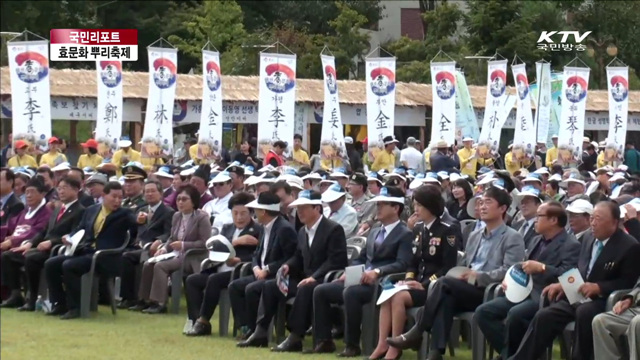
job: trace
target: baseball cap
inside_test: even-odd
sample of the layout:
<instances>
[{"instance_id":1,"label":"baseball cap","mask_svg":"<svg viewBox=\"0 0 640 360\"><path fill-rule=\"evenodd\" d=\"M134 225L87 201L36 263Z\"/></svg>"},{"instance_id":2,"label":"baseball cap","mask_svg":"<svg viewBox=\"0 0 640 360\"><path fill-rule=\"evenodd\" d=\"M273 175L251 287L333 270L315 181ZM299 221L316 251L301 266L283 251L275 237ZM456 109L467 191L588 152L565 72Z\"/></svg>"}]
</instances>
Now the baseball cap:
<instances>
[{"instance_id":1,"label":"baseball cap","mask_svg":"<svg viewBox=\"0 0 640 360\"><path fill-rule=\"evenodd\" d=\"M17 140L15 143L15 147L16 149L20 149L23 148L28 147L28 144L23 140Z\"/></svg>"},{"instance_id":2,"label":"baseball cap","mask_svg":"<svg viewBox=\"0 0 640 360\"><path fill-rule=\"evenodd\" d=\"M593 210L594 210L593 206L589 201L582 199L577 199L572 202L567 206L566 211L576 214L585 214L585 213L590 215L593 214Z\"/></svg>"},{"instance_id":3,"label":"baseball cap","mask_svg":"<svg viewBox=\"0 0 640 360\"><path fill-rule=\"evenodd\" d=\"M401 204L405 204L404 194L402 190L396 187L388 187L384 186L386 187L381 188L379 195L367 201L368 202L393 202Z\"/></svg>"},{"instance_id":4,"label":"baseball cap","mask_svg":"<svg viewBox=\"0 0 640 360\"><path fill-rule=\"evenodd\" d=\"M81 143L81 145L82 147L91 148L97 149L98 148L98 144L96 140L94 139L88 139L85 143Z\"/></svg>"},{"instance_id":5,"label":"baseball cap","mask_svg":"<svg viewBox=\"0 0 640 360\"><path fill-rule=\"evenodd\" d=\"M52 136L50 139L49 137L48 144L51 144L56 143L57 144L62 142L56 137Z\"/></svg>"}]
</instances>

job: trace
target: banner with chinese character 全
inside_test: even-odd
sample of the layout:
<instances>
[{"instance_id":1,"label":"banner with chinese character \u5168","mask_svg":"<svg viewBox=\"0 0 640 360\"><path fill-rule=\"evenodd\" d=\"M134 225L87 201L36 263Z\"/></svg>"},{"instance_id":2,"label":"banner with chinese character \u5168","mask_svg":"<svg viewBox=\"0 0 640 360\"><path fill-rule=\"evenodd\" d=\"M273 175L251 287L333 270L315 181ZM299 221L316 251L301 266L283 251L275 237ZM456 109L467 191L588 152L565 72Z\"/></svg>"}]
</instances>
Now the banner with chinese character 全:
<instances>
[{"instance_id":1,"label":"banner with chinese character \u5168","mask_svg":"<svg viewBox=\"0 0 640 360\"><path fill-rule=\"evenodd\" d=\"M122 62L118 61L97 61L97 82L98 86L97 109L96 108L97 118L95 132L95 137L99 144L98 153L104 158L109 159L117 147L117 143L122 131L123 111L123 105L122 78L123 74L122 69Z\"/></svg>"},{"instance_id":2,"label":"banner with chinese character \u5168","mask_svg":"<svg viewBox=\"0 0 640 360\"><path fill-rule=\"evenodd\" d=\"M607 67L608 96L609 106L609 127L605 152L605 161L611 162L623 160L626 139L628 112L628 96L629 92L628 79L628 67Z\"/></svg>"},{"instance_id":3,"label":"banner with chinese character \u5168","mask_svg":"<svg viewBox=\"0 0 640 360\"><path fill-rule=\"evenodd\" d=\"M564 73L561 99L561 110L560 125L558 137L558 160L561 164L566 165L570 163L576 163L581 157L584 132L585 114L588 89L589 74L590 68L564 67Z\"/></svg>"},{"instance_id":4,"label":"banner with chinese character \u5168","mask_svg":"<svg viewBox=\"0 0 640 360\"><path fill-rule=\"evenodd\" d=\"M479 140L480 132L476 115L464 74L459 71L456 71L456 134L456 139L460 144L464 137L470 136L475 142Z\"/></svg>"},{"instance_id":5,"label":"banner with chinese character \u5168","mask_svg":"<svg viewBox=\"0 0 640 360\"><path fill-rule=\"evenodd\" d=\"M335 60L333 56L321 55L324 83L324 101L321 140L321 150L320 154L322 159L330 159L334 157L338 157L342 158L347 156L344 141L344 132L340 108Z\"/></svg>"},{"instance_id":6,"label":"banner with chinese character \u5168","mask_svg":"<svg viewBox=\"0 0 640 360\"><path fill-rule=\"evenodd\" d=\"M286 142L288 146L282 156L287 159L291 157L293 148L296 84L296 54L261 53L260 60L259 99L258 126L258 157L264 159L271 149L273 143L280 140Z\"/></svg>"},{"instance_id":7,"label":"banner with chinese character \u5168","mask_svg":"<svg viewBox=\"0 0 640 360\"><path fill-rule=\"evenodd\" d=\"M507 60L488 61L487 85L485 109L482 129L478 145L478 152L479 156L486 156L489 151L496 153L498 149L501 130L502 126L506 120L506 116L500 123L500 116L504 106L507 95L506 88Z\"/></svg>"},{"instance_id":8,"label":"banner with chinese character \u5168","mask_svg":"<svg viewBox=\"0 0 640 360\"><path fill-rule=\"evenodd\" d=\"M222 149L222 136L223 132L222 109L221 76L219 53L213 51L203 50L203 89L202 106L200 120L197 157L201 159L213 160L219 156Z\"/></svg>"},{"instance_id":9,"label":"banner with chinese character \u5168","mask_svg":"<svg viewBox=\"0 0 640 360\"><path fill-rule=\"evenodd\" d=\"M433 144L443 139L447 144L452 145L455 139L456 121L456 96L457 90L455 62L431 62L432 92L433 105L432 106L432 117L431 140Z\"/></svg>"},{"instance_id":10,"label":"banner with chinese character \u5168","mask_svg":"<svg viewBox=\"0 0 640 360\"><path fill-rule=\"evenodd\" d=\"M549 132L551 117L551 108L552 104L551 99L551 72L550 63L546 62L536 62L536 72L538 87L536 92L531 91L531 98L536 107L535 121L536 128L537 130L536 141L539 142L547 143L550 137Z\"/></svg>"},{"instance_id":11,"label":"banner with chinese character \u5168","mask_svg":"<svg viewBox=\"0 0 640 360\"><path fill-rule=\"evenodd\" d=\"M43 148L47 147L47 141L51 134L50 74L48 60L48 41L27 41L7 42L8 58L11 82L13 141L24 140L28 142L30 148Z\"/></svg>"},{"instance_id":12,"label":"banner with chinese character \u5168","mask_svg":"<svg viewBox=\"0 0 640 360\"><path fill-rule=\"evenodd\" d=\"M368 152L370 160L373 161L377 153L383 149L383 137L394 135L395 109L395 99L396 81L395 77L396 69L396 58L366 58L366 76L365 74L366 87Z\"/></svg>"},{"instance_id":13,"label":"banner with chinese character \u5168","mask_svg":"<svg viewBox=\"0 0 640 360\"><path fill-rule=\"evenodd\" d=\"M149 73L149 93L147 101L143 134L141 156L147 158L154 158L161 157L162 154L170 154L173 150L173 133L172 120L177 77L177 50L170 48L156 48L148 47Z\"/></svg>"},{"instance_id":14,"label":"banner with chinese character \u5168","mask_svg":"<svg viewBox=\"0 0 640 360\"><path fill-rule=\"evenodd\" d=\"M516 88L517 101L516 112L516 119L512 153L518 161L522 161L526 158L533 159L535 153L536 139L536 129L532 119L532 115L530 93L525 64L512 65L512 71Z\"/></svg>"}]
</instances>

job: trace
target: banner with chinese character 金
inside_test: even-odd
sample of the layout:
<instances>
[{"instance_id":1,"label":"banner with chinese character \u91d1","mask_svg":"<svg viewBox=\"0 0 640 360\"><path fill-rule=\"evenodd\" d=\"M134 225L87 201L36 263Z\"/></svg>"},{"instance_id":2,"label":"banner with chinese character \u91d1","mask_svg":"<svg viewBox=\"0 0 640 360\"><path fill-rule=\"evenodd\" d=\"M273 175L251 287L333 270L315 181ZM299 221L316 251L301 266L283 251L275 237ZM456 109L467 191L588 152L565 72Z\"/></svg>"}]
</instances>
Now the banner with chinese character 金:
<instances>
[{"instance_id":1,"label":"banner with chinese character \u91d1","mask_svg":"<svg viewBox=\"0 0 640 360\"><path fill-rule=\"evenodd\" d=\"M366 99L368 150L370 160L373 161L378 151L382 150L384 137L394 135L395 108L395 99L396 81L395 77L396 69L396 58L366 58Z\"/></svg>"},{"instance_id":2,"label":"banner with chinese character \u91d1","mask_svg":"<svg viewBox=\"0 0 640 360\"><path fill-rule=\"evenodd\" d=\"M562 91L560 127L558 137L558 160L561 164L566 165L577 162L581 158L584 130L586 103L587 99L589 75L590 68L564 67L564 73Z\"/></svg>"},{"instance_id":3,"label":"banner with chinese character \u91d1","mask_svg":"<svg viewBox=\"0 0 640 360\"><path fill-rule=\"evenodd\" d=\"M341 158L346 156L346 150L344 142L344 132L341 115L338 91L337 76L335 66L335 60L333 56L321 55L324 83L324 100L321 139L321 150L320 154L322 159L331 159L336 156Z\"/></svg>"},{"instance_id":4,"label":"banner with chinese character \u91d1","mask_svg":"<svg viewBox=\"0 0 640 360\"><path fill-rule=\"evenodd\" d=\"M546 62L536 62L536 71L538 90L535 94L532 90L531 95L532 100L536 105L535 123L537 130L536 142L542 142L546 144L550 138L549 132L551 117L551 108L552 104L551 99L551 72L550 63Z\"/></svg>"},{"instance_id":5,"label":"banner with chinese character \u91d1","mask_svg":"<svg viewBox=\"0 0 640 360\"><path fill-rule=\"evenodd\" d=\"M222 136L223 132L222 109L221 76L219 53L213 51L203 50L203 93L199 132L197 158L202 159L213 160L219 156L222 149Z\"/></svg>"},{"instance_id":6,"label":"banner with chinese character \u91d1","mask_svg":"<svg viewBox=\"0 0 640 360\"><path fill-rule=\"evenodd\" d=\"M628 95L629 91L628 80L628 67L607 67L608 96L609 106L609 127L605 152L605 162L623 161L624 149L626 142L627 122L628 114Z\"/></svg>"},{"instance_id":7,"label":"banner with chinese character \u91d1","mask_svg":"<svg viewBox=\"0 0 640 360\"><path fill-rule=\"evenodd\" d=\"M177 73L177 50L170 48L156 48L148 47L149 73L149 93L146 106L145 121L142 142L142 148L141 155L146 158L161 157L162 153L169 154L173 151L173 133L172 120L176 87Z\"/></svg>"},{"instance_id":8,"label":"banner with chinese character \u91d1","mask_svg":"<svg viewBox=\"0 0 640 360\"><path fill-rule=\"evenodd\" d=\"M475 112L470 94L464 74L459 71L456 71L456 139L460 144L464 137L472 137L475 143L479 140L480 132Z\"/></svg>"},{"instance_id":9,"label":"banner with chinese character \u91d1","mask_svg":"<svg viewBox=\"0 0 640 360\"><path fill-rule=\"evenodd\" d=\"M433 109L432 116L431 140L433 144L443 139L447 144L452 145L455 139L456 119L456 77L455 62L431 62L431 68Z\"/></svg>"},{"instance_id":10,"label":"banner with chinese character \u91d1","mask_svg":"<svg viewBox=\"0 0 640 360\"><path fill-rule=\"evenodd\" d=\"M258 157L264 159L271 149L273 143L279 140L286 142L288 146L283 155L284 159L291 157L293 148L296 84L296 55L269 53L261 53L260 58L259 97L258 130Z\"/></svg>"},{"instance_id":11,"label":"banner with chinese character \u91d1","mask_svg":"<svg viewBox=\"0 0 640 360\"><path fill-rule=\"evenodd\" d=\"M28 142L30 148L36 147L45 148L51 135L50 83L48 57L48 41L19 41L7 43L11 85L11 99L13 107L12 115L13 141L24 140Z\"/></svg>"},{"instance_id":12,"label":"banner with chinese character \u91d1","mask_svg":"<svg viewBox=\"0 0 640 360\"><path fill-rule=\"evenodd\" d=\"M506 118L500 123L500 116L504 106L507 97L506 88L507 60L488 61L487 85L485 109L483 123L478 146L478 150L479 156L486 156L489 151L495 154L498 150L502 124L503 125Z\"/></svg>"},{"instance_id":13,"label":"banner with chinese character \u91d1","mask_svg":"<svg viewBox=\"0 0 640 360\"><path fill-rule=\"evenodd\" d=\"M532 119L532 115L530 93L525 64L512 65L512 71L516 88L517 101L515 130L513 143L512 154L518 161L522 161L526 158L532 159L535 153L536 139L536 129Z\"/></svg>"},{"instance_id":14,"label":"banner with chinese character \u91d1","mask_svg":"<svg viewBox=\"0 0 640 360\"><path fill-rule=\"evenodd\" d=\"M108 160L117 148L117 143L122 131L123 112L122 69L122 62L118 61L97 61L97 81L98 87L97 108L96 110L97 116L95 132L95 137L98 143L98 151L99 155Z\"/></svg>"}]
</instances>

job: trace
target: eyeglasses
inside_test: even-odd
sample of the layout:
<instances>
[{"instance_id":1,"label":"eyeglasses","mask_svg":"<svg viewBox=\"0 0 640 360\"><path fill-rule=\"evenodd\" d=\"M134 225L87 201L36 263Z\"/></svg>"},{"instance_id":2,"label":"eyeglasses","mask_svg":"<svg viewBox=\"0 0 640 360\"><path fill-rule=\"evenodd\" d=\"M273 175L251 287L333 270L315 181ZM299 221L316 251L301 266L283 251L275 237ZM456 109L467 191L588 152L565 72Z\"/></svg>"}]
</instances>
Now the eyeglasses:
<instances>
[{"instance_id":1,"label":"eyeglasses","mask_svg":"<svg viewBox=\"0 0 640 360\"><path fill-rule=\"evenodd\" d=\"M186 196L178 196L176 199L177 202L186 202L191 200L190 197Z\"/></svg>"}]
</instances>

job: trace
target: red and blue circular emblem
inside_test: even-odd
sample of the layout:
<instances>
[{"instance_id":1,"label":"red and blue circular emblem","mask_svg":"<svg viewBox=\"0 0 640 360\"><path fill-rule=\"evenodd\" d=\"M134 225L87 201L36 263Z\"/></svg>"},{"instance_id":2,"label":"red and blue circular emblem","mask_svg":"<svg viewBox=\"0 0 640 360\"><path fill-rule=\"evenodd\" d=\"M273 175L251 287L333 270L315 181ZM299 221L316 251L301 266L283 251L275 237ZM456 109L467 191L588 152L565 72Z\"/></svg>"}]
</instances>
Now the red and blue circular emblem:
<instances>
[{"instance_id":1,"label":"red and blue circular emblem","mask_svg":"<svg viewBox=\"0 0 640 360\"><path fill-rule=\"evenodd\" d=\"M16 69L17 74L21 81L28 83L36 83L47 77L49 70L48 61L46 57L39 53L30 51L19 53L14 59L18 66Z\"/></svg>"},{"instance_id":2,"label":"red and blue circular emblem","mask_svg":"<svg viewBox=\"0 0 640 360\"><path fill-rule=\"evenodd\" d=\"M169 59L165 58L159 58L154 61L153 65L154 69L154 81L157 87L161 89L166 89L170 87L174 84L176 80L177 68L175 64Z\"/></svg>"},{"instance_id":3,"label":"red and blue circular emblem","mask_svg":"<svg viewBox=\"0 0 640 360\"><path fill-rule=\"evenodd\" d=\"M575 75L570 77L566 80L567 88L565 95L568 100L573 103L577 103L585 99L587 92L587 83L585 79L577 75Z\"/></svg>"},{"instance_id":4,"label":"red and blue circular emblem","mask_svg":"<svg viewBox=\"0 0 640 360\"><path fill-rule=\"evenodd\" d=\"M380 68L373 69L370 74L370 85L373 93L378 96L384 96L392 92L395 88L395 75L393 71L387 68L379 67Z\"/></svg>"},{"instance_id":5,"label":"red and blue circular emblem","mask_svg":"<svg viewBox=\"0 0 640 360\"><path fill-rule=\"evenodd\" d=\"M518 94L520 100L524 100L527 95L528 95L529 87L528 80L525 74L519 73L516 77L516 86Z\"/></svg>"},{"instance_id":6,"label":"red and blue circular emblem","mask_svg":"<svg viewBox=\"0 0 640 360\"><path fill-rule=\"evenodd\" d=\"M326 65L328 66L325 66L325 81L330 94L335 94L337 90L337 78L336 71L334 67L330 65Z\"/></svg>"},{"instance_id":7,"label":"red and blue circular emblem","mask_svg":"<svg viewBox=\"0 0 640 360\"><path fill-rule=\"evenodd\" d=\"M490 74L490 79L491 83L490 88L491 95L494 97L498 97L502 96L505 92L506 88L506 75L504 71L500 70L495 70Z\"/></svg>"},{"instance_id":8,"label":"red and blue circular emblem","mask_svg":"<svg viewBox=\"0 0 640 360\"><path fill-rule=\"evenodd\" d=\"M120 84L122 77L122 66L121 62L117 61L100 61L101 73L100 73L102 81L108 88L113 88Z\"/></svg>"},{"instance_id":9,"label":"red and blue circular emblem","mask_svg":"<svg viewBox=\"0 0 640 360\"><path fill-rule=\"evenodd\" d=\"M435 75L436 85L435 83L437 95L442 99L445 100L449 99L454 96L455 92L455 76L451 73L447 71L441 71Z\"/></svg>"},{"instance_id":10,"label":"red and blue circular emblem","mask_svg":"<svg viewBox=\"0 0 640 360\"><path fill-rule=\"evenodd\" d=\"M267 76L265 79L266 84L268 89L276 93L284 93L290 90L295 87L295 71L288 66L284 64L280 64L276 63L267 65L265 69Z\"/></svg>"},{"instance_id":11,"label":"red and blue circular emblem","mask_svg":"<svg viewBox=\"0 0 640 360\"><path fill-rule=\"evenodd\" d=\"M175 102L174 100L173 117L173 122L179 122L185 119L187 114L187 101L185 100L176 100Z\"/></svg>"},{"instance_id":12,"label":"red and blue circular emblem","mask_svg":"<svg viewBox=\"0 0 640 360\"><path fill-rule=\"evenodd\" d=\"M613 98L616 102L620 102L626 99L628 95L628 84L627 80L622 76L617 75L612 77L610 82L612 87L610 91Z\"/></svg>"},{"instance_id":13,"label":"red and blue circular emblem","mask_svg":"<svg viewBox=\"0 0 640 360\"><path fill-rule=\"evenodd\" d=\"M221 82L221 72L219 66L216 62L212 61L208 61L206 65L207 77L206 75L207 85L210 91L216 91L220 88Z\"/></svg>"}]
</instances>

